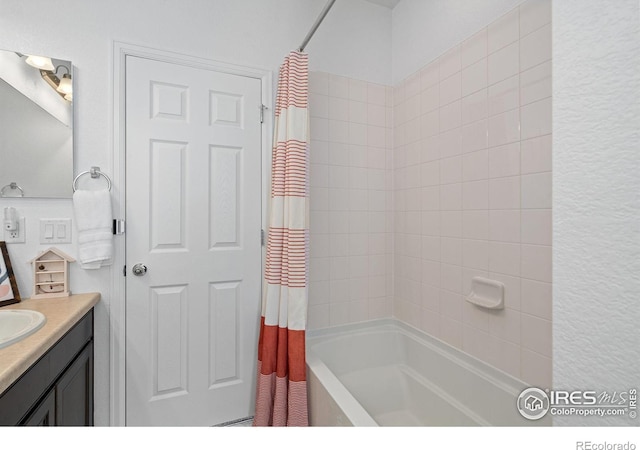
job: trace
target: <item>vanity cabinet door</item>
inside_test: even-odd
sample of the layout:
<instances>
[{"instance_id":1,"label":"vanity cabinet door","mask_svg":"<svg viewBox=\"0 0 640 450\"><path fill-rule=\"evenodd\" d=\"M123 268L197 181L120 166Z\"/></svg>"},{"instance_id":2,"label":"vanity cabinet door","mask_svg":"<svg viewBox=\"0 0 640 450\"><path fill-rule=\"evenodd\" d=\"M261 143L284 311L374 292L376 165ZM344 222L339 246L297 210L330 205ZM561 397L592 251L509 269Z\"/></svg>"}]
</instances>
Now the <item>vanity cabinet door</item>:
<instances>
[{"instance_id":1,"label":"vanity cabinet door","mask_svg":"<svg viewBox=\"0 0 640 450\"><path fill-rule=\"evenodd\" d=\"M61 377L55 387L56 426L93 426L93 343L91 340L87 345Z\"/></svg>"},{"instance_id":2,"label":"vanity cabinet door","mask_svg":"<svg viewBox=\"0 0 640 450\"><path fill-rule=\"evenodd\" d=\"M51 390L38 406L22 424L26 426L55 426L55 394L54 390Z\"/></svg>"}]
</instances>

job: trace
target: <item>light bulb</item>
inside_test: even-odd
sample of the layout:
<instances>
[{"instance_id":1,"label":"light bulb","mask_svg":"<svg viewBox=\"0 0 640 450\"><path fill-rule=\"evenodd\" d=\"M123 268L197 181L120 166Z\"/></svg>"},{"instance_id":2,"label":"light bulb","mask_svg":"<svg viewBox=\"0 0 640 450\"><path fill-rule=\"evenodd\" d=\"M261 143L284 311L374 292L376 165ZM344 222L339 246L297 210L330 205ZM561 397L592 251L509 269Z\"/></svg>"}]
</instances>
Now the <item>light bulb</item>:
<instances>
[{"instance_id":1,"label":"light bulb","mask_svg":"<svg viewBox=\"0 0 640 450\"><path fill-rule=\"evenodd\" d=\"M53 71L54 67L52 62L50 58L41 56L33 55L29 55L25 61L25 62L31 66L42 70Z\"/></svg>"},{"instance_id":2,"label":"light bulb","mask_svg":"<svg viewBox=\"0 0 640 450\"><path fill-rule=\"evenodd\" d=\"M58 88L56 90L61 93L64 94L72 94L72 80L70 75L65 73L60 81Z\"/></svg>"}]
</instances>

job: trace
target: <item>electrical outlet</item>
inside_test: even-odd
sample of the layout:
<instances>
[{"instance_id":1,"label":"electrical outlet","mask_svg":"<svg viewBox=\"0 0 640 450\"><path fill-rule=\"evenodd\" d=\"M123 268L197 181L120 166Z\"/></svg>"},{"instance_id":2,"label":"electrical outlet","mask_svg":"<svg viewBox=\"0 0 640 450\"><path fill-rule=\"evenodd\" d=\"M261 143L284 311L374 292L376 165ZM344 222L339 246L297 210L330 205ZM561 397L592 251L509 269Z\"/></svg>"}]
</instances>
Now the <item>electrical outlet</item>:
<instances>
[{"instance_id":1,"label":"electrical outlet","mask_svg":"<svg viewBox=\"0 0 640 450\"><path fill-rule=\"evenodd\" d=\"M25 225L25 217L17 218L18 226L16 230L4 230L4 239L6 243L25 243L26 230Z\"/></svg>"}]
</instances>

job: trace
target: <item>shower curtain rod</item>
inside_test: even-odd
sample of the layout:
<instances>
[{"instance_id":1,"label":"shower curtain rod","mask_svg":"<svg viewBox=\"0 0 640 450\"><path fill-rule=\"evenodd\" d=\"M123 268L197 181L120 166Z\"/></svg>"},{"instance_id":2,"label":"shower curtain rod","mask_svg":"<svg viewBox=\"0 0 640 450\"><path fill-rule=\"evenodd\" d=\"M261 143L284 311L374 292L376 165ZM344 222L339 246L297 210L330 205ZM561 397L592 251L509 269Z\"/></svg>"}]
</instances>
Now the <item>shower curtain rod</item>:
<instances>
[{"instance_id":1,"label":"shower curtain rod","mask_svg":"<svg viewBox=\"0 0 640 450\"><path fill-rule=\"evenodd\" d=\"M303 41L299 48L300 52L304 51L306 46L316 31L335 2L337 0L329 0L315 22Z\"/></svg>"}]
</instances>

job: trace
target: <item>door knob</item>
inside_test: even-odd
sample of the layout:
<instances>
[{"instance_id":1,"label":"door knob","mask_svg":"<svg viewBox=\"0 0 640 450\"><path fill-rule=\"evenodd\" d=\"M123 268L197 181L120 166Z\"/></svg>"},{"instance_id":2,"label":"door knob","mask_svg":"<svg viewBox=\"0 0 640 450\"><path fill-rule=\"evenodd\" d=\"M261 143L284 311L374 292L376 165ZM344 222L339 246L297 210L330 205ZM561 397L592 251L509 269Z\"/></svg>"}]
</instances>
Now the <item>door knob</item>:
<instances>
[{"instance_id":1,"label":"door knob","mask_svg":"<svg viewBox=\"0 0 640 450\"><path fill-rule=\"evenodd\" d=\"M144 264L138 263L139 264L135 264L132 269L133 274L137 276L141 276L145 275L147 271L147 267Z\"/></svg>"}]
</instances>

